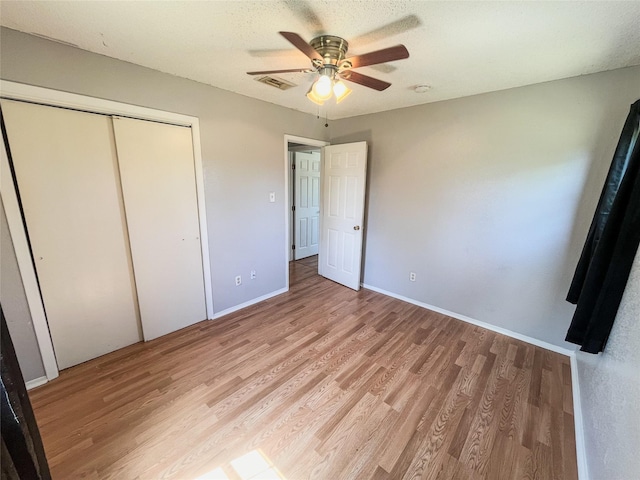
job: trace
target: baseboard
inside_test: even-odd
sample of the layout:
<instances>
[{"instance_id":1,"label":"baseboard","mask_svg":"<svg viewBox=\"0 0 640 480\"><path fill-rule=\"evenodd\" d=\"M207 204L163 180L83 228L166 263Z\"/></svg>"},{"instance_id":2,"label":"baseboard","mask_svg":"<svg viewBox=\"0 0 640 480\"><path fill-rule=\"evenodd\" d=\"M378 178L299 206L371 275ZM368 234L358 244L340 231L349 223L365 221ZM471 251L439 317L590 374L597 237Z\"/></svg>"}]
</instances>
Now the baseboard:
<instances>
[{"instance_id":1,"label":"baseboard","mask_svg":"<svg viewBox=\"0 0 640 480\"><path fill-rule=\"evenodd\" d=\"M511 337L542 348L568 356L572 355L575 351L562 347L497 326L481 321L425 303L366 284L362 284L362 287L406 302L437 312L486 329L498 333Z\"/></svg>"},{"instance_id":2,"label":"baseboard","mask_svg":"<svg viewBox=\"0 0 640 480\"><path fill-rule=\"evenodd\" d=\"M35 388L44 384L48 382L48 378L46 376L42 376L26 382L25 381L26 389L29 390Z\"/></svg>"},{"instance_id":3,"label":"baseboard","mask_svg":"<svg viewBox=\"0 0 640 480\"><path fill-rule=\"evenodd\" d=\"M570 356L572 387L575 435L576 443L576 451L578 471L578 476L579 480L589 480L587 460L584 437L584 428L581 403L581 399L577 361L577 355L574 350Z\"/></svg>"},{"instance_id":4,"label":"baseboard","mask_svg":"<svg viewBox=\"0 0 640 480\"><path fill-rule=\"evenodd\" d=\"M287 292L289 288L283 288L253 299L238 305L229 308L214 314L212 321L222 317L235 312L242 309L263 301L273 297Z\"/></svg>"}]
</instances>

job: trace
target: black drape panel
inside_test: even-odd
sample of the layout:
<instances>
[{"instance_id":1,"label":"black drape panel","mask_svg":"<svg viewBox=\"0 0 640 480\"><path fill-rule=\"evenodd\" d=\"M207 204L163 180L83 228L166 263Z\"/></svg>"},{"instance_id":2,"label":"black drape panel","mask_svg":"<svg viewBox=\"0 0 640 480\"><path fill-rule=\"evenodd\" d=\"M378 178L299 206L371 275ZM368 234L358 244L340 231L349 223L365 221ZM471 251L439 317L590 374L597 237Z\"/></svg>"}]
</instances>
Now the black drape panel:
<instances>
[{"instance_id":1,"label":"black drape panel","mask_svg":"<svg viewBox=\"0 0 640 480\"><path fill-rule=\"evenodd\" d=\"M640 99L632 105L615 152L609 172L567 297L568 301L577 305L573 319L566 337L567 341L581 345L581 351L597 353L603 350L612 327L629 275L640 240L640 141L638 134L640 127Z\"/></svg>"},{"instance_id":2,"label":"black drape panel","mask_svg":"<svg viewBox=\"0 0 640 480\"><path fill-rule=\"evenodd\" d=\"M12 342L7 327L4 316L0 307L1 328L0 332L1 350L0 356L1 364L1 420L0 424L1 434L0 470L2 479L41 480L50 480L51 478L41 439Z\"/></svg>"}]
</instances>

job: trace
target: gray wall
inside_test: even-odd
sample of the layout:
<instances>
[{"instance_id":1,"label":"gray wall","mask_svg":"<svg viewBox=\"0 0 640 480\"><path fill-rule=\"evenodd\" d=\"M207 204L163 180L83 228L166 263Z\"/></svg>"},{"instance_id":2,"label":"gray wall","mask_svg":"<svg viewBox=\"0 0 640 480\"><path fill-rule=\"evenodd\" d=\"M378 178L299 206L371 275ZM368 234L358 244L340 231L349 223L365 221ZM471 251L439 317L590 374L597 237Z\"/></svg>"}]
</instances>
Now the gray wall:
<instances>
[{"instance_id":1,"label":"gray wall","mask_svg":"<svg viewBox=\"0 0 640 480\"><path fill-rule=\"evenodd\" d=\"M328 133L323 121L309 115L166 74L7 29L2 29L0 71L3 79L199 117L200 123L213 285L214 309L218 312L279 289L285 286L284 245L285 241L284 204L284 133L324 140ZM243 274L243 284L236 288L233 277ZM268 195L271 190L277 192L276 203L269 203ZM249 270L257 270L257 280L249 281Z\"/></svg>"},{"instance_id":2,"label":"gray wall","mask_svg":"<svg viewBox=\"0 0 640 480\"><path fill-rule=\"evenodd\" d=\"M591 355L578 352L577 356L579 373L582 407L584 422L586 455L591 479L624 480L637 478L640 471L640 391L640 375L638 371L640 364L640 253L638 253L610 336L605 351L599 355Z\"/></svg>"},{"instance_id":3,"label":"gray wall","mask_svg":"<svg viewBox=\"0 0 640 480\"><path fill-rule=\"evenodd\" d=\"M630 103L640 96L640 68L631 68L332 122L328 131L315 117L3 28L0 71L5 79L197 116L201 123L215 308L217 312L284 287L283 133L339 142L366 140L370 143L368 210L365 246L364 281L368 284L562 346L569 346L562 341L573 309L563 300L614 148ZM238 273L246 277L252 268L258 271L258 280L235 287L232 280ZM268 191L279 192L276 204L267 203ZM418 282L408 282L408 271L418 272Z\"/></svg>"},{"instance_id":4,"label":"gray wall","mask_svg":"<svg viewBox=\"0 0 640 480\"><path fill-rule=\"evenodd\" d=\"M218 312L285 287L284 156L284 134L323 140L329 135L323 121L309 115L184 79L3 28L0 40L0 71L2 79L195 116L200 119L201 137L213 288L214 310ZM40 363L40 367L24 372L27 381L42 375L41 358L29 348L21 346L22 341L16 341L20 364ZM9 318L9 311L23 308L17 305L12 309L13 296L2 300L9 320L15 325L24 323L22 337L34 336L27 316ZM234 276L243 275L243 285L235 287ZM269 203L268 194L272 191L277 192L276 203ZM257 280L249 280L250 270L257 270ZM6 289L11 281L7 277Z\"/></svg>"},{"instance_id":5,"label":"gray wall","mask_svg":"<svg viewBox=\"0 0 640 480\"><path fill-rule=\"evenodd\" d=\"M331 143L367 140L370 146L364 273L364 283L563 347L574 348L563 340L574 309L564 299L616 144L630 104L640 96L640 66L337 121L331 124ZM417 272L417 282L409 282L409 271Z\"/></svg>"},{"instance_id":6,"label":"gray wall","mask_svg":"<svg viewBox=\"0 0 640 480\"><path fill-rule=\"evenodd\" d=\"M25 294L6 218L3 204L0 199L0 300L10 334L15 348L25 382L45 376L45 372L37 343Z\"/></svg>"},{"instance_id":7,"label":"gray wall","mask_svg":"<svg viewBox=\"0 0 640 480\"><path fill-rule=\"evenodd\" d=\"M364 271L365 283L561 346L573 310L564 297L628 108L640 95L640 68L636 67L333 122L329 132L313 117L168 75L15 32L2 29L0 69L5 79L191 115L200 117L216 312L284 287L283 133L341 142L368 140L370 155ZM628 453L638 450L640 333L640 269L638 259L606 352L599 356L578 355L588 453L592 478L629 478L640 469L637 457ZM3 216L2 225L2 298L27 380L44 374ZM258 280L234 287L235 274L247 276L251 268L258 271ZM279 192L276 204L267 203L268 191ZM418 272L417 283L408 282L409 271Z\"/></svg>"}]
</instances>

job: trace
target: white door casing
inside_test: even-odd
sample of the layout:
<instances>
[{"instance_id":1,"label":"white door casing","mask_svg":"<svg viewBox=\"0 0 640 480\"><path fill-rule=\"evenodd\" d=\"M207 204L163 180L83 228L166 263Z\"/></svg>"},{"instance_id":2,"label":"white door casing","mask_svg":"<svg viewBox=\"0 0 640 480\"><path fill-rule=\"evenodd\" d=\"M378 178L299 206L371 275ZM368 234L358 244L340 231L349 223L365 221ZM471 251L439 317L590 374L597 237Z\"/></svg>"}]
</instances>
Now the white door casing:
<instances>
[{"instance_id":1,"label":"white door casing","mask_svg":"<svg viewBox=\"0 0 640 480\"><path fill-rule=\"evenodd\" d=\"M294 258L297 260L318 254L319 236L320 190L320 172L321 158L319 152L308 153L295 152L295 168L294 172L295 184L294 190L295 200L294 220L295 242Z\"/></svg>"},{"instance_id":2,"label":"white door casing","mask_svg":"<svg viewBox=\"0 0 640 480\"><path fill-rule=\"evenodd\" d=\"M11 167L9 162L4 133L1 136L3 141L0 147L0 194L19 271L31 319L45 372L45 379L50 380L59 377L59 371L57 363L40 291L36 277L35 269L19 204ZM38 379L26 379L28 390L31 384Z\"/></svg>"},{"instance_id":3,"label":"white door casing","mask_svg":"<svg viewBox=\"0 0 640 480\"><path fill-rule=\"evenodd\" d=\"M59 369L69 367L141 340L139 322L119 184L111 121L109 117L45 106L2 100L8 137L35 265Z\"/></svg>"},{"instance_id":4,"label":"white door casing","mask_svg":"<svg viewBox=\"0 0 640 480\"><path fill-rule=\"evenodd\" d=\"M284 184L283 195L285 200L283 203L283 209L285 228L284 242L283 243L284 263L282 264L285 276L285 286L284 291L289 290L290 284L289 265L293 258L292 249L291 247L294 242L293 227L293 217L291 207L292 201L290 188L293 184L293 173L291 160L292 144L300 144L308 146L312 148L317 147L319 149L330 144L326 141L287 134L283 136L283 164ZM322 178L321 180L321 196L322 194ZM322 199L321 201L321 211L322 209Z\"/></svg>"},{"instance_id":5,"label":"white door casing","mask_svg":"<svg viewBox=\"0 0 640 480\"><path fill-rule=\"evenodd\" d=\"M113 121L124 200L144 339L150 340L206 319L205 295L192 140L191 128L127 118L114 117Z\"/></svg>"},{"instance_id":6,"label":"white door casing","mask_svg":"<svg viewBox=\"0 0 640 480\"><path fill-rule=\"evenodd\" d=\"M319 257L319 273L323 276L355 290L360 290L361 274L364 210L366 186L367 142L358 142L348 144L325 146L323 150L321 237Z\"/></svg>"}]
</instances>

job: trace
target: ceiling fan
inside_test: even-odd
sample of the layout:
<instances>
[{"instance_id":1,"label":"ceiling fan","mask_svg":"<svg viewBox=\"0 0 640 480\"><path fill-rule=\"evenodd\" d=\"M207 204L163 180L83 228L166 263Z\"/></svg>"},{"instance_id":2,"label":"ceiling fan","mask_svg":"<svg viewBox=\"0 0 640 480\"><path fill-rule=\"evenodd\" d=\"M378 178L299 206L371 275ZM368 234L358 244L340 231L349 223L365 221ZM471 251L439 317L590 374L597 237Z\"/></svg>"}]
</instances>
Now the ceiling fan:
<instances>
[{"instance_id":1,"label":"ceiling fan","mask_svg":"<svg viewBox=\"0 0 640 480\"><path fill-rule=\"evenodd\" d=\"M250 75L264 75L277 73L310 72L317 71L320 76L313 84L307 93L307 97L315 103L321 105L335 93L337 104L352 92L340 79L356 83L382 92L392 84L354 71L351 69L367 66L408 58L410 54L404 45L399 45L361 55L346 57L348 49L348 42L340 37L329 35L323 35L315 38L309 43L296 33L290 32L278 32L312 61L312 68L302 68L278 70L246 72Z\"/></svg>"}]
</instances>

